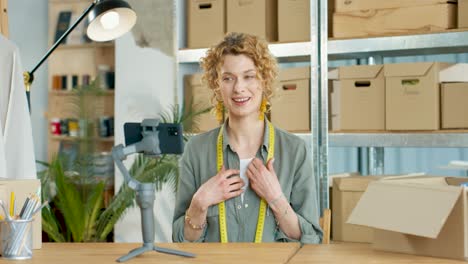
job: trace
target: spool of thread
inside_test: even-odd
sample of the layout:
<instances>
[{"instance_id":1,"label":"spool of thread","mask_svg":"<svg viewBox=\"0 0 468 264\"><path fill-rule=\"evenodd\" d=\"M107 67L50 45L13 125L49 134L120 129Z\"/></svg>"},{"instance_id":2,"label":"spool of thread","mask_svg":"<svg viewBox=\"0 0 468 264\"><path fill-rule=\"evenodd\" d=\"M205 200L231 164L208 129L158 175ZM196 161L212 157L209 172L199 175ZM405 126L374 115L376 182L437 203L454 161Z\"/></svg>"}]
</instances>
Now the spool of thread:
<instances>
[{"instance_id":1,"label":"spool of thread","mask_svg":"<svg viewBox=\"0 0 468 264\"><path fill-rule=\"evenodd\" d=\"M58 118L52 118L50 122L50 126L51 132L53 135L60 135L61 133L61 128L60 119Z\"/></svg>"},{"instance_id":2,"label":"spool of thread","mask_svg":"<svg viewBox=\"0 0 468 264\"><path fill-rule=\"evenodd\" d=\"M52 90L61 90L62 85L61 83L62 81L61 76L57 75L53 75L52 78Z\"/></svg>"},{"instance_id":3,"label":"spool of thread","mask_svg":"<svg viewBox=\"0 0 468 264\"><path fill-rule=\"evenodd\" d=\"M71 77L72 83L72 89L76 89L78 85L78 75L72 75L72 79Z\"/></svg>"},{"instance_id":4,"label":"spool of thread","mask_svg":"<svg viewBox=\"0 0 468 264\"><path fill-rule=\"evenodd\" d=\"M77 119L69 119L68 124L68 128L70 137L78 137L79 128L79 124Z\"/></svg>"},{"instance_id":5,"label":"spool of thread","mask_svg":"<svg viewBox=\"0 0 468 264\"><path fill-rule=\"evenodd\" d=\"M67 90L68 88L68 83L67 79L68 81L67 75L62 75L61 78L62 79L61 82L61 90Z\"/></svg>"}]
</instances>

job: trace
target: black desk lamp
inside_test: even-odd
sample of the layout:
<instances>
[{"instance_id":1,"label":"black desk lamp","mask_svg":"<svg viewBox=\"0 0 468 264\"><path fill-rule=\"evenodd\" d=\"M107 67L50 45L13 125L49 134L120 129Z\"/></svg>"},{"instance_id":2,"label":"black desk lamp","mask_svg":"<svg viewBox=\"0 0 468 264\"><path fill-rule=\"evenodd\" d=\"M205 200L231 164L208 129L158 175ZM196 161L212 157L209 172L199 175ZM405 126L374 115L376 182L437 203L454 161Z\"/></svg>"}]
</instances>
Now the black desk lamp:
<instances>
[{"instance_id":1,"label":"black desk lamp","mask_svg":"<svg viewBox=\"0 0 468 264\"><path fill-rule=\"evenodd\" d=\"M29 72L25 71L23 75L25 85L28 104L29 109L31 109L30 102L30 87L34 79L34 73L69 34L88 14L89 24L87 28L87 34L89 38L95 41L107 41L115 39L130 31L136 22L136 13L131 8L129 4L123 0L94 0L83 13L63 34L53 45L42 58L36 66Z\"/></svg>"}]
</instances>

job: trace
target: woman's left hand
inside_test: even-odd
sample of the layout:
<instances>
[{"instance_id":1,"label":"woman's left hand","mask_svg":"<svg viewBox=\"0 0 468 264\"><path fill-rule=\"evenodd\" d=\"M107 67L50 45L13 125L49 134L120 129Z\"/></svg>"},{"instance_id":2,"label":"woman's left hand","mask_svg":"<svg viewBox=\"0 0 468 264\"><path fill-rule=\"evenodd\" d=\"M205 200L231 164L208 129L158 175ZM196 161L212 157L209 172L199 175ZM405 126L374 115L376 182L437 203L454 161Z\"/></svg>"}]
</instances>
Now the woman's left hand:
<instances>
[{"instance_id":1,"label":"woman's left hand","mask_svg":"<svg viewBox=\"0 0 468 264\"><path fill-rule=\"evenodd\" d=\"M282 195L282 190L273 166L274 159L270 159L265 166L261 160L257 158L254 158L247 168L246 174L249 179L251 188L262 198L269 202Z\"/></svg>"}]
</instances>

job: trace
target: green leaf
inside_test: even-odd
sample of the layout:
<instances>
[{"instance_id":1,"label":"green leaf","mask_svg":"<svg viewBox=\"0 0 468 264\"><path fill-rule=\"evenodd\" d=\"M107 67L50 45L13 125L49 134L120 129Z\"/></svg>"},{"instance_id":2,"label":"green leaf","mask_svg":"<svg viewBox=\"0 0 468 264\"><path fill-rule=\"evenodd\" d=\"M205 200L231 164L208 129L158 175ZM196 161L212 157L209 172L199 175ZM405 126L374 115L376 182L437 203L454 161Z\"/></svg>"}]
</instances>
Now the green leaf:
<instances>
[{"instance_id":1,"label":"green leaf","mask_svg":"<svg viewBox=\"0 0 468 264\"><path fill-rule=\"evenodd\" d=\"M61 164L59 160L53 161L52 167L55 174L55 179L57 190L57 195L55 200L57 207L63 215L65 223L72 236L74 242L79 242L83 241L84 215L84 208L81 196L76 187L70 180L66 177Z\"/></svg>"},{"instance_id":2,"label":"green leaf","mask_svg":"<svg viewBox=\"0 0 468 264\"><path fill-rule=\"evenodd\" d=\"M99 182L96 186L90 185L94 187L91 192L85 204L85 217L84 222L85 228L84 230L83 241L92 241L95 234L95 230L96 222L99 216L100 211L103 205L103 200L102 198L104 193L105 187L104 182Z\"/></svg>"},{"instance_id":3,"label":"green leaf","mask_svg":"<svg viewBox=\"0 0 468 264\"><path fill-rule=\"evenodd\" d=\"M49 238L56 242L66 242L66 240L59 228L57 220L49 207L45 207L47 208L42 209L42 230L47 234Z\"/></svg>"},{"instance_id":4,"label":"green leaf","mask_svg":"<svg viewBox=\"0 0 468 264\"><path fill-rule=\"evenodd\" d=\"M103 241L112 230L115 224L129 207L131 207L135 198L135 191L131 189L125 184L121 186L119 191L112 199L109 205L105 209L99 217L97 221L96 228L96 239L99 241Z\"/></svg>"}]
</instances>

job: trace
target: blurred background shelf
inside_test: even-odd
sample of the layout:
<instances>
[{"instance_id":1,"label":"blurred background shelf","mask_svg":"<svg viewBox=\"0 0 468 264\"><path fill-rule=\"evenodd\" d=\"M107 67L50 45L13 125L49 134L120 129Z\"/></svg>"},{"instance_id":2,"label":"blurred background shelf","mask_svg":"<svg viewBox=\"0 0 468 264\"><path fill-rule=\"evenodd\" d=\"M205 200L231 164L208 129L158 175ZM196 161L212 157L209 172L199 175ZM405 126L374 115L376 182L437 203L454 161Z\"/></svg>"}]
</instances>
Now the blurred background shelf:
<instances>
[{"instance_id":1,"label":"blurred background shelf","mask_svg":"<svg viewBox=\"0 0 468 264\"><path fill-rule=\"evenodd\" d=\"M54 95L58 95L60 96L65 95L76 96L77 94L72 90L51 90L50 92L49 90L49 95L53 96ZM113 90L103 90L102 93L102 95L109 96L113 96L115 95L115 91Z\"/></svg>"},{"instance_id":2,"label":"blurred background shelf","mask_svg":"<svg viewBox=\"0 0 468 264\"><path fill-rule=\"evenodd\" d=\"M57 140L60 141L64 140L65 141L85 141L83 140L93 141L108 142L113 143L114 141L114 137L99 137L85 138L66 136L52 135L49 137L53 140Z\"/></svg>"},{"instance_id":3,"label":"blurred background shelf","mask_svg":"<svg viewBox=\"0 0 468 264\"><path fill-rule=\"evenodd\" d=\"M103 48L113 48L115 44L112 42L99 43L95 42L89 42L91 43L73 44L64 44L57 47L57 49L62 50L72 49L76 49Z\"/></svg>"}]
</instances>

